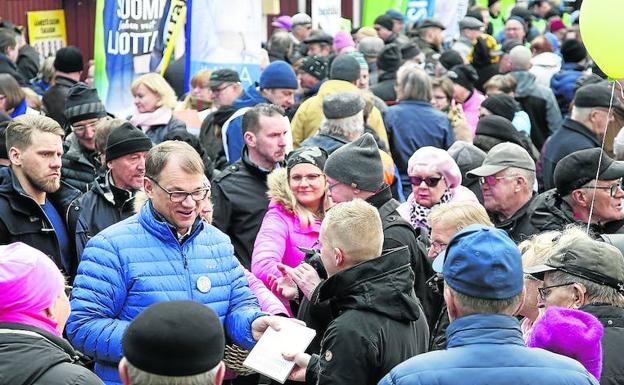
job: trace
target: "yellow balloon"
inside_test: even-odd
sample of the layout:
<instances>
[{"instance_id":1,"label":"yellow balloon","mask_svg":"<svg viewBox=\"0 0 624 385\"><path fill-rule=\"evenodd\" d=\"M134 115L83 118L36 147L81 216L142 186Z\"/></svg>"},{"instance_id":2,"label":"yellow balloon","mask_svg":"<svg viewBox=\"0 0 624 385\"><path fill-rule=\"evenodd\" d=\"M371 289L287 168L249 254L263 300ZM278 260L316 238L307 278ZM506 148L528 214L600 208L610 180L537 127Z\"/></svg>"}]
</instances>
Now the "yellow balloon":
<instances>
[{"instance_id":1,"label":"yellow balloon","mask_svg":"<svg viewBox=\"0 0 624 385\"><path fill-rule=\"evenodd\" d=\"M624 36L624 21L621 16L624 15L624 0L584 0L580 10L580 30L582 39L585 46L592 58L604 73L612 79L617 79L624 78L624 50L618 44Z\"/></svg>"}]
</instances>

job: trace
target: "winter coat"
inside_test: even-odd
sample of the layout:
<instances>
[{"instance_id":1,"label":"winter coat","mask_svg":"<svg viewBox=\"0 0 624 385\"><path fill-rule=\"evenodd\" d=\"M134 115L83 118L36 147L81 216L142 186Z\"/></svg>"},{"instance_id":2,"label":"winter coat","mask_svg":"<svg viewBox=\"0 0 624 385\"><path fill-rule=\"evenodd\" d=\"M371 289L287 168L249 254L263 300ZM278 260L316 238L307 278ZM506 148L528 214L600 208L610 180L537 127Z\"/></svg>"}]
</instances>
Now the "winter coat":
<instances>
[{"instance_id":1,"label":"winter coat","mask_svg":"<svg viewBox=\"0 0 624 385\"><path fill-rule=\"evenodd\" d=\"M18 83L22 87L29 87L28 79L26 79L23 77L15 63L10 60L6 55L0 53L0 73L5 73L11 75Z\"/></svg>"},{"instance_id":2,"label":"winter coat","mask_svg":"<svg viewBox=\"0 0 624 385\"><path fill-rule=\"evenodd\" d=\"M244 148L242 157L235 163L229 166L213 180L212 191L212 196L214 207L213 225L231 237L236 256L245 268L251 269L251 260L253 245L265 214L268 207L267 187L266 182L269 172L259 168L249 160L247 149Z\"/></svg>"},{"instance_id":3,"label":"winter coat","mask_svg":"<svg viewBox=\"0 0 624 385\"><path fill-rule=\"evenodd\" d=\"M206 150L207 154L213 161L215 165L215 169L220 170L224 169L228 165L223 146L223 142L220 129L223 125L232 115L237 110L231 106L224 106L215 111L211 112L203 121L200 129L199 140Z\"/></svg>"},{"instance_id":4,"label":"winter coat","mask_svg":"<svg viewBox=\"0 0 624 385\"><path fill-rule=\"evenodd\" d=\"M495 385L501 384L528 385L540 384L545 385L598 385L596 379L578 362L570 358L541 349L525 347L519 322L514 317L497 314L473 314L456 319L447 328L448 346L446 350L431 352L411 359L399 365L383 378L379 385L408 385L431 384L444 385L448 384Z\"/></svg>"},{"instance_id":5,"label":"winter coat","mask_svg":"<svg viewBox=\"0 0 624 385\"><path fill-rule=\"evenodd\" d=\"M134 194L128 191L113 186L110 180L110 173L109 173L98 178L95 182L92 189L82 195L70 204L68 212L68 229L70 236L75 234L76 253L79 258L86 245L88 240L106 228L127 218L134 214Z\"/></svg>"},{"instance_id":6,"label":"winter coat","mask_svg":"<svg viewBox=\"0 0 624 385\"><path fill-rule=\"evenodd\" d=\"M530 218L533 213L533 208L532 206L537 196L533 195L529 201L528 201L521 207L508 219L502 221L495 215L491 216L492 221L496 227L506 231L511 239L518 244L531 236L540 232L536 227L532 225Z\"/></svg>"},{"instance_id":7,"label":"winter coat","mask_svg":"<svg viewBox=\"0 0 624 385\"><path fill-rule=\"evenodd\" d=\"M320 88L318 94L308 99L301 104L297 110L291 123L293 142L295 148L299 147L304 140L314 135L318 130L324 117L322 109L322 103L325 96L341 92L351 91L358 92L358 88L353 84L349 82L340 80L326 80ZM375 130L382 140L388 142L388 137L380 111L377 108L373 107L370 113L367 123Z\"/></svg>"},{"instance_id":8,"label":"winter coat","mask_svg":"<svg viewBox=\"0 0 624 385\"><path fill-rule=\"evenodd\" d=\"M187 236L180 243L175 232L153 208L149 201L139 213L102 231L91 239L84 250L72 294L71 304L72 312L66 326L67 335L74 346L95 359L95 373L108 384L120 384L116 365L123 356L121 343L123 334L131 322L139 313L152 304L169 300L193 300L210 306L220 318L226 333L235 343L249 350L255 343L251 331L251 323L262 315L256 299L249 288L242 269L234 258L232 246L227 236L198 218ZM207 285L199 285L201 279Z\"/></svg>"},{"instance_id":9,"label":"winter coat","mask_svg":"<svg viewBox=\"0 0 624 385\"><path fill-rule=\"evenodd\" d=\"M318 147L326 151L329 156L336 150L341 147L349 141L333 136L317 132L316 134L304 140L300 145L300 147Z\"/></svg>"},{"instance_id":10,"label":"winter coat","mask_svg":"<svg viewBox=\"0 0 624 385\"><path fill-rule=\"evenodd\" d=\"M545 87L551 87L551 78L561 69L562 61L561 56L551 52L544 52L535 56L531 60L531 67L528 71L535 76L536 83Z\"/></svg>"},{"instance_id":11,"label":"winter coat","mask_svg":"<svg viewBox=\"0 0 624 385\"><path fill-rule=\"evenodd\" d=\"M485 99L485 97L482 93L475 89L469 97L462 104L462 108L467 122L470 127L472 134L474 135L476 131L477 126L480 116L480 110L481 104Z\"/></svg>"},{"instance_id":12,"label":"winter coat","mask_svg":"<svg viewBox=\"0 0 624 385\"><path fill-rule=\"evenodd\" d=\"M62 158L61 179L71 186L83 192L83 193L89 190L95 181L100 165L95 152L88 152L79 142L76 137L75 140L66 141L70 146L67 152L63 154Z\"/></svg>"},{"instance_id":13,"label":"winter coat","mask_svg":"<svg viewBox=\"0 0 624 385\"><path fill-rule=\"evenodd\" d=\"M407 195L411 189L407 174L408 161L415 151L424 146L432 146L444 149L448 149L455 140L451 124L446 114L437 110L428 102L409 100L402 100L397 104L388 108L384 117L384 121L388 131L389 143L394 162L398 168L404 191Z\"/></svg>"},{"instance_id":14,"label":"winter coat","mask_svg":"<svg viewBox=\"0 0 624 385\"><path fill-rule=\"evenodd\" d=\"M563 231L566 226L573 224L582 227L586 227L587 223L577 219L571 206L561 198L554 188L538 195L535 199L530 210L530 226L536 229L538 233L546 231ZM595 224L590 225L590 236L596 238L602 234L617 234L624 233L624 220L616 220L603 225Z\"/></svg>"},{"instance_id":15,"label":"winter coat","mask_svg":"<svg viewBox=\"0 0 624 385\"><path fill-rule=\"evenodd\" d=\"M251 272L269 287L269 276L281 277L281 273L276 266L281 263L294 268L304 260L304 254L298 247L312 248L318 240L321 220L319 219L304 228L295 212L292 203L296 199L289 187L286 169L276 169L267 178L268 194L271 200L255 240L251 262ZM284 304L288 307L288 301L283 299Z\"/></svg>"},{"instance_id":16,"label":"winter coat","mask_svg":"<svg viewBox=\"0 0 624 385\"><path fill-rule=\"evenodd\" d=\"M274 315L288 316L289 312L280 300L266 287L264 283L260 280L252 273L240 265L244 272L244 275L248 282L248 286L257 299L261 310L267 313Z\"/></svg>"},{"instance_id":17,"label":"winter coat","mask_svg":"<svg viewBox=\"0 0 624 385\"><path fill-rule=\"evenodd\" d=\"M76 268L76 262L73 256L73 246L71 251L72 255L63 261L59 241L49 218L40 205L26 193L10 167L0 168L0 218L0 244L4 245L15 242L22 242L36 248L52 258L57 266L67 275L72 278ZM62 209L78 196L78 191L68 188L71 193L67 195L57 194L47 194L47 197L56 209L61 217L66 218L66 212Z\"/></svg>"},{"instance_id":18,"label":"winter coat","mask_svg":"<svg viewBox=\"0 0 624 385\"><path fill-rule=\"evenodd\" d=\"M150 127L145 133L152 142L155 145L165 141L165 137L171 132L175 130L186 130L186 123L178 118L172 116L167 124L155 125Z\"/></svg>"},{"instance_id":19,"label":"winter coat","mask_svg":"<svg viewBox=\"0 0 624 385\"><path fill-rule=\"evenodd\" d=\"M603 364L600 385L615 385L624 383L624 357L621 353L622 346L624 346L624 310L620 307L604 304L586 304L579 309L595 316L599 319L604 328L604 333L601 340L602 350L602 360Z\"/></svg>"},{"instance_id":20,"label":"winter coat","mask_svg":"<svg viewBox=\"0 0 624 385\"><path fill-rule=\"evenodd\" d=\"M563 117L567 114L569 110L570 104L573 100L576 88L576 83L577 79L583 76L584 67L581 66L576 63L564 63L560 71L554 75L551 79L550 87L554 93Z\"/></svg>"},{"instance_id":21,"label":"winter coat","mask_svg":"<svg viewBox=\"0 0 624 385\"><path fill-rule=\"evenodd\" d=\"M70 132L69 125L65 116L65 104L69 90L72 86L78 83L77 81L57 74L54 81L54 85L48 88L43 95L42 100L43 108L47 116L57 121L62 128L64 128L66 133Z\"/></svg>"},{"instance_id":22,"label":"winter coat","mask_svg":"<svg viewBox=\"0 0 624 385\"><path fill-rule=\"evenodd\" d=\"M422 309L413 292L413 279L407 247L392 250L377 258L362 263L337 273L322 283L315 301L321 302L328 301L331 312L332 320L324 334L319 355L313 355L309 363L306 375L306 383L327 384L376 384L392 368L405 360L418 354L426 352L428 337L428 329Z\"/></svg>"},{"instance_id":23,"label":"winter coat","mask_svg":"<svg viewBox=\"0 0 624 385\"><path fill-rule=\"evenodd\" d=\"M370 91L376 96L388 104L393 104L397 99L397 97L395 89L397 73L395 72L386 72L378 76L378 83L370 87Z\"/></svg>"},{"instance_id":24,"label":"winter coat","mask_svg":"<svg viewBox=\"0 0 624 385\"><path fill-rule=\"evenodd\" d=\"M522 108L529 116L531 120L531 138L536 147L541 150L546 138L552 133L560 127L562 120L561 114L555 97L551 89L540 85L536 83L534 75L526 71L512 71L511 73L517 81L517 86L515 96Z\"/></svg>"},{"instance_id":25,"label":"winter coat","mask_svg":"<svg viewBox=\"0 0 624 385\"><path fill-rule=\"evenodd\" d=\"M544 189L547 190L554 188L554 171L557 164L563 157L577 151L592 148L601 148L601 142L597 136L593 133L583 124L577 121L568 118L563 123L560 129L556 130L542 150L541 155L542 173L541 178L544 184Z\"/></svg>"},{"instance_id":26,"label":"winter coat","mask_svg":"<svg viewBox=\"0 0 624 385\"><path fill-rule=\"evenodd\" d=\"M93 373L78 362L81 356L66 340L61 338L36 327L14 323L0 323L0 384L5 385L102 385L102 381Z\"/></svg>"},{"instance_id":27,"label":"winter coat","mask_svg":"<svg viewBox=\"0 0 624 385\"><path fill-rule=\"evenodd\" d=\"M222 128L222 141L227 158L228 164L233 164L240 158L244 144L242 126L242 118L247 109L261 103L265 103L272 104L259 91L253 84L246 89L232 105L236 112L225 122Z\"/></svg>"},{"instance_id":28,"label":"winter coat","mask_svg":"<svg viewBox=\"0 0 624 385\"><path fill-rule=\"evenodd\" d=\"M18 53L18 57L16 61L16 65L20 73L21 73L25 80L29 81L34 78L38 75L40 66L39 65L40 61L41 61L39 53L31 46L26 44L20 48Z\"/></svg>"}]
</instances>

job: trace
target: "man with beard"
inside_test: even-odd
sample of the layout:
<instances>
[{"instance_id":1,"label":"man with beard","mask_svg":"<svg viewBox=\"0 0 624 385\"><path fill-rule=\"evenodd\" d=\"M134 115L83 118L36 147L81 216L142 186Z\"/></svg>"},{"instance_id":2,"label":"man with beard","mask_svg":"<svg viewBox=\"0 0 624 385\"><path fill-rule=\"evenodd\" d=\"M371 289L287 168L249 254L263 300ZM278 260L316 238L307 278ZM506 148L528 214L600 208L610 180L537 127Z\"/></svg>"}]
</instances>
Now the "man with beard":
<instances>
[{"instance_id":1,"label":"man with beard","mask_svg":"<svg viewBox=\"0 0 624 385\"><path fill-rule=\"evenodd\" d=\"M10 122L6 131L6 145L11 166L0 170L0 245L15 242L22 242L38 249L52 258L58 267L67 274L73 272L75 260L72 247L63 218L63 212L59 207L64 207L63 203L51 200L49 194L56 192L61 186L61 157L63 153L63 130L57 122L50 118L37 115L23 115Z\"/></svg>"},{"instance_id":2,"label":"man with beard","mask_svg":"<svg viewBox=\"0 0 624 385\"><path fill-rule=\"evenodd\" d=\"M250 269L250 260L255 239L268 206L267 187L266 183L267 175L284 161L287 143L286 134L289 129L288 121L283 115L284 111L278 105L261 103L248 110L242 117L242 132L245 143L240 159L227 168L214 179L213 193L214 205L214 226L229 235L233 243L236 255L245 268Z\"/></svg>"}]
</instances>

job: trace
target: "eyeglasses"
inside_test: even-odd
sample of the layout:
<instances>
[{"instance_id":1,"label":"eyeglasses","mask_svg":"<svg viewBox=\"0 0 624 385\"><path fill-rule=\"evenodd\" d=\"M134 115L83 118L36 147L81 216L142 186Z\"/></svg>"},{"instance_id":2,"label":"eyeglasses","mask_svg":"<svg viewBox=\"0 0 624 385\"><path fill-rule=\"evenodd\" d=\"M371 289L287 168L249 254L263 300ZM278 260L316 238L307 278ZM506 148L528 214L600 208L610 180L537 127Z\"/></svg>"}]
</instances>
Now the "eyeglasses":
<instances>
[{"instance_id":1,"label":"eyeglasses","mask_svg":"<svg viewBox=\"0 0 624 385\"><path fill-rule=\"evenodd\" d=\"M439 252L445 250L448 245L447 243L440 242L438 241L430 240L430 248Z\"/></svg>"},{"instance_id":2,"label":"eyeglasses","mask_svg":"<svg viewBox=\"0 0 624 385\"><path fill-rule=\"evenodd\" d=\"M147 178L151 180L160 188L166 193L168 194L171 202L178 203L184 202L189 195L192 199L197 202L205 199L210 191L210 188L204 188L196 190L191 192L181 191L170 191L161 186L157 181L152 178Z\"/></svg>"},{"instance_id":3,"label":"eyeglasses","mask_svg":"<svg viewBox=\"0 0 624 385\"><path fill-rule=\"evenodd\" d=\"M222 92L226 89L234 85L233 83L230 83L222 87L213 88L211 89L213 94L217 94Z\"/></svg>"},{"instance_id":4,"label":"eyeglasses","mask_svg":"<svg viewBox=\"0 0 624 385\"><path fill-rule=\"evenodd\" d=\"M71 126L73 131L79 133L85 130L86 128L91 127L95 127L95 125L101 120L99 119L96 120L92 122L81 125L73 125Z\"/></svg>"},{"instance_id":5,"label":"eyeglasses","mask_svg":"<svg viewBox=\"0 0 624 385\"><path fill-rule=\"evenodd\" d=\"M311 184L318 182L319 180L322 176L322 174L312 173L314 174L300 175L292 175L290 178L291 181L296 184L302 184L304 180Z\"/></svg>"},{"instance_id":6,"label":"eyeglasses","mask_svg":"<svg viewBox=\"0 0 624 385\"><path fill-rule=\"evenodd\" d=\"M622 189L621 182L620 183L611 185L609 186L586 186L583 188L592 189L609 190L609 194L611 198L615 197L619 190Z\"/></svg>"},{"instance_id":7,"label":"eyeglasses","mask_svg":"<svg viewBox=\"0 0 624 385\"><path fill-rule=\"evenodd\" d=\"M327 186L327 190L331 192L332 189L338 185L342 183L339 182L336 182L332 184Z\"/></svg>"},{"instance_id":8,"label":"eyeglasses","mask_svg":"<svg viewBox=\"0 0 624 385\"><path fill-rule=\"evenodd\" d=\"M497 177L493 175L489 175L491 176L479 177L479 182L481 185L486 184L491 187L492 187L496 185L498 180L517 177L519 175L515 175L501 176Z\"/></svg>"},{"instance_id":9,"label":"eyeglasses","mask_svg":"<svg viewBox=\"0 0 624 385\"><path fill-rule=\"evenodd\" d=\"M569 282L567 283L566 283L555 285L540 287L538 287L538 291L541 301L545 301L548 296L550 295L553 288L562 287L572 285L576 283L577 282Z\"/></svg>"},{"instance_id":10,"label":"eyeglasses","mask_svg":"<svg viewBox=\"0 0 624 385\"><path fill-rule=\"evenodd\" d=\"M411 184L415 186L420 186L423 181L424 181L427 186L430 187L436 187L442 178L440 177L425 177L425 178L417 176L410 176L409 179Z\"/></svg>"}]
</instances>

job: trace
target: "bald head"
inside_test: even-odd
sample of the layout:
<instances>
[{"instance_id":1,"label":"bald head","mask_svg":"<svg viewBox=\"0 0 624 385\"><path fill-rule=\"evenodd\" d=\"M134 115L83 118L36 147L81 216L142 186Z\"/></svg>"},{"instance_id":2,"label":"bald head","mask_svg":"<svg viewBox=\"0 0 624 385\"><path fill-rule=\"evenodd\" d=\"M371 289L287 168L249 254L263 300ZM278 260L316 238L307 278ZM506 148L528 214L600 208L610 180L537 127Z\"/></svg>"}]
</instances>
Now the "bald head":
<instances>
[{"instance_id":1,"label":"bald head","mask_svg":"<svg viewBox=\"0 0 624 385\"><path fill-rule=\"evenodd\" d=\"M531 60L532 56L531 52L528 47L522 46L516 46L510 51L509 56L512 68L512 70L526 70L530 69L531 65Z\"/></svg>"}]
</instances>

